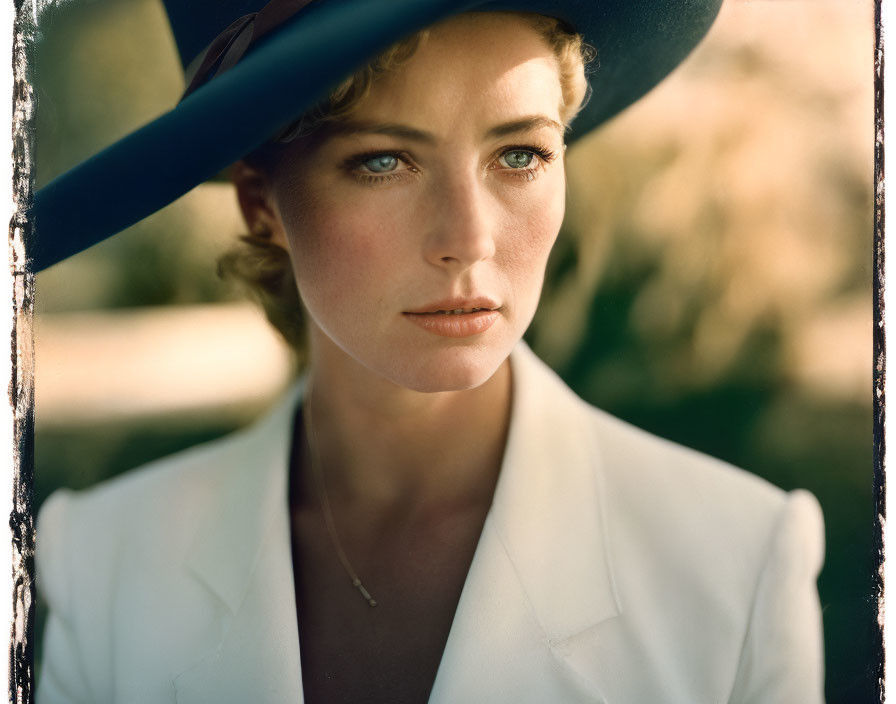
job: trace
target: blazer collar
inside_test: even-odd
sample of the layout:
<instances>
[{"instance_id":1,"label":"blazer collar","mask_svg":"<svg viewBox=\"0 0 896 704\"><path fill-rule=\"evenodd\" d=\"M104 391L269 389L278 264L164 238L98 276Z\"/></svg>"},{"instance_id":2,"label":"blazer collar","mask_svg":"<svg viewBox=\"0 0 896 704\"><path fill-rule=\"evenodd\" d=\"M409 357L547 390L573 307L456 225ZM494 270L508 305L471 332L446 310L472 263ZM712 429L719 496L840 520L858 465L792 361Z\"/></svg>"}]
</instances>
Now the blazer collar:
<instances>
[{"instance_id":1,"label":"blazer collar","mask_svg":"<svg viewBox=\"0 0 896 704\"><path fill-rule=\"evenodd\" d=\"M624 649L613 629L596 628L621 613L615 586L602 492L599 458L591 425L591 410L521 342L511 357L514 395L508 442L494 498L463 590L430 699L430 704L452 704L459 701L489 701L534 704L548 701L601 702L614 674L597 654L600 649Z\"/></svg>"},{"instance_id":2,"label":"blazer collar","mask_svg":"<svg viewBox=\"0 0 896 704\"><path fill-rule=\"evenodd\" d=\"M490 515L549 642L558 643L621 612L612 569L598 449L591 421L592 409L576 395L522 342L512 356L514 397L509 437Z\"/></svg>"},{"instance_id":3,"label":"blazer collar","mask_svg":"<svg viewBox=\"0 0 896 704\"><path fill-rule=\"evenodd\" d=\"M213 507L187 553L186 565L211 591L233 611L238 609L255 575L258 555L277 517L288 511L287 494L288 473L295 412L304 392L304 381L299 381L287 392L274 409L256 423L226 439L225 460L219 468L220 479L211 489L217 493L216 499L208 503Z\"/></svg>"},{"instance_id":4,"label":"blazer collar","mask_svg":"<svg viewBox=\"0 0 896 704\"><path fill-rule=\"evenodd\" d=\"M295 409L305 387L299 381L266 418L222 441L218 480L207 489L216 495L208 503L212 507L185 556L185 567L210 591L210 602L221 604L219 621L208 630L203 642L195 643L196 661L185 663L186 669L169 674L178 704L249 701L265 704L303 700L300 659L293 578L290 524L287 494L288 469Z\"/></svg>"}]
</instances>

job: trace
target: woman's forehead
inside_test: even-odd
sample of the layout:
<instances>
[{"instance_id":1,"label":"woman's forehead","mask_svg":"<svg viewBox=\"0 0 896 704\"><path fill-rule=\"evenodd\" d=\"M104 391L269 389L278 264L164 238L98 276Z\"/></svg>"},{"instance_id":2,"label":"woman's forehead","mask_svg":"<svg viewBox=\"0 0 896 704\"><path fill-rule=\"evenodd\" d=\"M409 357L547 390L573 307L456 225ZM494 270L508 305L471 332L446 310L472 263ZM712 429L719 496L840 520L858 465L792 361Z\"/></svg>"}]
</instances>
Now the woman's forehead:
<instances>
[{"instance_id":1,"label":"woman's forehead","mask_svg":"<svg viewBox=\"0 0 896 704\"><path fill-rule=\"evenodd\" d=\"M551 119L559 121L562 92L556 56L541 34L521 16L502 13L468 13L434 26L411 57L400 66L380 76L372 85L369 95L359 102L352 116L361 120L391 122L401 115L433 125L472 120L496 123L531 114L544 114Z\"/></svg>"},{"instance_id":2,"label":"woman's forehead","mask_svg":"<svg viewBox=\"0 0 896 704\"><path fill-rule=\"evenodd\" d=\"M430 82L436 77L443 81L460 75L495 74L505 73L532 61L546 62L557 71L557 60L553 50L541 31L524 15L517 13L476 12L456 15L428 28L411 57L395 71L384 74L386 79L397 73L404 73L404 80L415 79Z\"/></svg>"}]
</instances>

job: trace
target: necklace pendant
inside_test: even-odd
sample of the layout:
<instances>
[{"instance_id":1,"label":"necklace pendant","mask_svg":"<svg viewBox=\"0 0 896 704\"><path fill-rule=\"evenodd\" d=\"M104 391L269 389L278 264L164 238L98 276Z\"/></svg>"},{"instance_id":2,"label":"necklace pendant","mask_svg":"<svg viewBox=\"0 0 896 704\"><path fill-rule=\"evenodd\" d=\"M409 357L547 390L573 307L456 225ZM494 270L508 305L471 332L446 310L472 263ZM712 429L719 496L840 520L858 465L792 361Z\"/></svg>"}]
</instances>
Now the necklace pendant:
<instances>
[{"instance_id":1,"label":"necklace pendant","mask_svg":"<svg viewBox=\"0 0 896 704\"><path fill-rule=\"evenodd\" d=\"M377 602L366 589L358 578L353 581L353 586L355 586L371 607L377 607Z\"/></svg>"},{"instance_id":2,"label":"necklace pendant","mask_svg":"<svg viewBox=\"0 0 896 704\"><path fill-rule=\"evenodd\" d=\"M303 409L305 416L307 441L312 471L318 485L321 506L328 532L338 557L347 574L352 580L353 587L357 588L370 607L377 607L377 602L364 587L354 571L341 545L336 531L322 472L316 451L316 441L311 411L311 395L312 391L310 381Z\"/></svg>"}]
</instances>

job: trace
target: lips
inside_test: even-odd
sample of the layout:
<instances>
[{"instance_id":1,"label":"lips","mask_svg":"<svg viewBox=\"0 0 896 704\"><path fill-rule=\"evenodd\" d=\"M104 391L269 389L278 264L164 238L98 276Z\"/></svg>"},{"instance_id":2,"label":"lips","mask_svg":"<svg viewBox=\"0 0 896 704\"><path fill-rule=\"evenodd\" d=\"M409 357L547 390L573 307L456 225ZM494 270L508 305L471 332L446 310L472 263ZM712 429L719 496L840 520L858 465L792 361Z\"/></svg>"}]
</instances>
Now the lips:
<instances>
[{"instance_id":1,"label":"lips","mask_svg":"<svg viewBox=\"0 0 896 704\"><path fill-rule=\"evenodd\" d=\"M467 337L483 333L491 327L500 315L500 305L490 299L478 298L476 299L454 299L436 302L424 306L416 310L404 312L404 317L424 330L442 337Z\"/></svg>"},{"instance_id":2,"label":"lips","mask_svg":"<svg viewBox=\"0 0 896 704\"><path fill-rule=\"evenodd\" d=\"M466 314L483 311L484 310L492 310L488 308L476 308L462 309L462 308L451 310L440 310L428 314L439 315L449 315Z\"/></svg>"},{"instance_id":3,"label":"lips","mask_svg":"<svg viewBox=\"0 0 896 704\"><path fill-rule=\"evenodd\" d=\"M414 310L406 311L407 314L466 314L484 311L495 311L500 308L499 304L490 298L484 297L477 297L473 298L458 298L446 299L428 304Z\"/></svg>"}]
</instances>

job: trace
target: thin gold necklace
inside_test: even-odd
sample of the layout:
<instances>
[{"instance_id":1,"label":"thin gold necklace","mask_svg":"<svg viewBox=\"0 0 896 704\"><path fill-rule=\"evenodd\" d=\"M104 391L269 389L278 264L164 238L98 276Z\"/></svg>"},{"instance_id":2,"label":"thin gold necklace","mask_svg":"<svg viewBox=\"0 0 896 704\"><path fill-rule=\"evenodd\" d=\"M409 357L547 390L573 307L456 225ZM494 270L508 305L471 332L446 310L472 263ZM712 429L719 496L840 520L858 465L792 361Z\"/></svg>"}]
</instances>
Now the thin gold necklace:
<instances>
[{"instance_id":1,"label":"thin gold necklace","mask_svg":"<svg viewBox=\"0 0 896 704\"><path fill-rule=\"evenodd\" d=\"M338 537L330 505L319 458L317 454L317 443L312 419L311 402L312 387L309 381L308 391L303 410L306 426L311 464L328 532L338 557L342 565L352 582L352 586L356 588L371 607L377 607L377 602L366 589L349 561Z\"/></svg>"}]
</instances>

